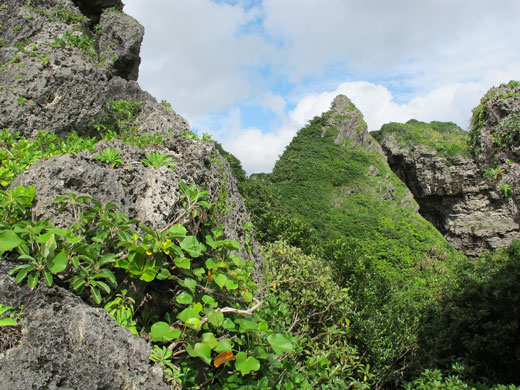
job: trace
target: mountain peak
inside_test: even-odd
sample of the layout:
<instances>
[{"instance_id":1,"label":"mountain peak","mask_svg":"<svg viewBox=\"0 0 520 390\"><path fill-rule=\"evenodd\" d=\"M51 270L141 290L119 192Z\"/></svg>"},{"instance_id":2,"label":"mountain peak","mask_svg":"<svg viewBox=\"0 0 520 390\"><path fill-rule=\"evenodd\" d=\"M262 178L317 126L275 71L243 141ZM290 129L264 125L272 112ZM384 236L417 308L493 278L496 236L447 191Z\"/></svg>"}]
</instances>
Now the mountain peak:
<instances>
[{"instance_id":1,"label":"mountain peak","mask_svg":"<svg viewBox=\"0 0 520 390\"><path fill-rule=\"evenodd\" d=\"M335 140L335 144L341 144L349 140L353 141L353 147L359 146L371 153L383 153L380 146L367 131L367 125L363 118L363 114L352 102L347 96L340 94L334 98L331 104L331 108L328 114L327 124L338 128L338 134Z\"/></svg>"}]
</instances>

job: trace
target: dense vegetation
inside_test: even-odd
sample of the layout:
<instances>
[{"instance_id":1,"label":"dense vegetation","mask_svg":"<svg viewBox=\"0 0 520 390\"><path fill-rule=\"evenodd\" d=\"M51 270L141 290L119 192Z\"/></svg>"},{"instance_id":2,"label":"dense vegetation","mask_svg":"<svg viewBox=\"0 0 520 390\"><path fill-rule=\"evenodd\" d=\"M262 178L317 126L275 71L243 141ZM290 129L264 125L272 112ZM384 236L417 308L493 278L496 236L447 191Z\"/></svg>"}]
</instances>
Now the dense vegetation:
<instances>
[{"instance_id":1,"label":"dense vegetation","mask_svg":"<svg viewBox=\"0 0 520 390\"><path fill-rule=\"evenodd\" d=\"M330 112L314 119L298 133L275 166L272 174L254 175L240 186L259 238L266 248L284 244L283 253L293 253L291 261L269 250L265 253L268 263L267 276L273 261L282 270L300 258L302 263L314 262L320 276L329 279L328 285L341 291L342 314L329 310L339 305L334 299L339 293L330 291L326 314L317 324L309 323L310 329L321 329L322 323L331 320L340 335L341 343L327 344L330 357L352 349L360 360L351 360L353 367L364 364L372 388L440 389L505 388L496 383L520 383L513 373L518 371L517 351L507 345L517 345L519 318L505 307L515 307L519 294L513 286L517 281L518 243L498 254L472 260L453 250L432 226L414 213L415 203L406 197L407 191L387 167L381 155L370 153L347 142L342 145L334 145L338 130L326 120ZM411 120L406 124L387 125L380 131L391 132L412 145L424 144L449 157L467 154L465 135L455 125L438 123L426 124ZM337 371L327 377L331 388L348 388L337 384L345 377L343 372ZM280 284L285 293L307 296L309 289L301 282L297 292ZM450 148L442 145L442 136L454 142ZM297 306L292 309L292 318L301 318ZM333 361L327 360L323 367L334 367ZM501 295L506 291L513 291L506 300ZM315 293L316 304L320 305L320 293ZM492 325L496 319L498 327Z\"/></svg>"},{"instance_id":2,"label":"dense vegetation","mask_svg":"<svg viewBox=\"0 0 520 390\"><path fill-rule=\"evenodd\" d=\"M7 129L0 132L0 185L0 250L4 259L16 260L11 271L16 280L35 288L40 284L57 284L79 294L92 305L101 306L132 333L152 339L151 362L162 367L172 388L253 389L476 389L515 390L520 383L518 372L519 351L520 243L514 242L510 248L472 260L453 250L431 225L414 213L416 206L402 183L390 171L381 155L369 153L348 141L336 146L337 128L327 125L327 114L311 121L293 140L271 174L256 175L247 179L237 159L225 152L249 208L264 259L264 286L259 289L251 279L251 264L233 254L239 243L222 237L218 220L224 207L207 203L204 188L181 186L187 210L202 228L195 236L179 224L158 232L120 213L115 206L72 193L56 198L56 208L76 215L71 227L59 230L49 221L32 219L31 209L35 194L31 187L9 187L16 177L35 161L59 154L94 150L99 139L119 139L141 148L161 144L164 136L141 134L134 125L140 106L133 101L109 102L97 137L83 138L74 134L63 140L43 131L30 141ZM177 293L169 306L156 311L142 311L123 287L122 278L128 277L149 283L152 292L166 283ZM20 335L11 328L24 319L20 308L0 307L0 335L10 342L0 346L8 349ZM159 153L149 152L142 163L150 168L175 165ZM106 149L95 157L112 168L123 163L116 150ZM420 137L400 130L402 137Z\"/></svg>"},{"instance_id":3,"label":"dense vegetation","mask_svg":"<svg viewBox=\"0 0 520 390\"><path fill-rule=\"evenodd\" d=\"M460 157L470 157L470 151L468 145L468 133L463 130L453 123L449 122L435 122L426 123L411 119L405 123L390 123L383 125L380 130L371 133L378 141L382 141L383 137L390 136L394 137L398 142L409 149L413 152L416 147L426 147L430 150L436 152L437 156L449 158Z\"/></svg>"}]
</instances>

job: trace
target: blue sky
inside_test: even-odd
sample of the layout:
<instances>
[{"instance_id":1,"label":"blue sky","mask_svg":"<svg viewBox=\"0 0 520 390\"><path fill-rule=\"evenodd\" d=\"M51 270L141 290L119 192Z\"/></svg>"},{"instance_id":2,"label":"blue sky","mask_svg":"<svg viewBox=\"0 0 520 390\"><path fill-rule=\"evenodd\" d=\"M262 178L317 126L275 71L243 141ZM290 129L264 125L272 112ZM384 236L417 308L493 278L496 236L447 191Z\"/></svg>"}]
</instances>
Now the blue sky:
<instances>
[{"instance_id":1,"label":"blue sky","mask_svg":"<svg viewBox=\"0 0 520 390\"><path fill-rule=\"evenodd\" d=\"M452 121L467 129L472 109L489 87L520 78L520 2L516 0L493 2L486 0L245 0L125 0L125 11L142 23L145 28L139 83L159 100L169 100L176 112L187 118L194 131L209 133L240 159L247 172L269 172L280 154L296 133L309 119L327 110L332 99L339 93L346 94L362 110L370 130L377 130L385 123L411 119Z\"/></svg>"}]
</instances>

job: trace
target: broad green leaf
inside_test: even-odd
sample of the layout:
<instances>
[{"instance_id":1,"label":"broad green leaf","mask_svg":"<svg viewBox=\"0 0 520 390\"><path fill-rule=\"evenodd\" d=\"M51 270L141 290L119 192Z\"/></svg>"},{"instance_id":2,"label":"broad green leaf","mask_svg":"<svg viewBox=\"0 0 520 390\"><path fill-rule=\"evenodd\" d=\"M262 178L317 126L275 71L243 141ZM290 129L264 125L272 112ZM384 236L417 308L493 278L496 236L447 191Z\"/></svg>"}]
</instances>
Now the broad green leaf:
<instances>
[{"instance_id":1,"label":"broad green leaf","mask_svg":"<svg viewBox=\"0 0 520 390\"><path fill-rule=\"evenodd\" d=\"M56 274L63 271L67 266L67 257L64 250L63 250L57 254L52 260L48 260L47 262L47 266L52 273Z\"/></svg>"},{"instance_id":2,"label":"broad green leaf","mask_svg":"<svg viewBox=\"0 0 520 390\"><path fill-rule=\"evenodd\" d=\"M184 281L179 281L179 284L183 287L185 287L192 291L194 294L197 283L194 279L189 278L185 278Z\"/></svg>"},{"instance_id":3,"label":"broad green leaf","mask_svg":"<svg viewBox=\"0 0 520 390\"><path fill-rule=\"evenodd\" d=\"M52 286L53 282L53 278L52 273L47 270L44 269L43 271L43 275L46 283L49 287Z\"/></svg>"},{"instance_id":4,"label":"broad green leaf","mask_svg":"<svg viewBox=\"0 0 520 390\"><path fill-rule=\"evenodd\" d=\"M252 302L253 296L253 294L251 292L247 291L245 292L243 292L242 295L246 301L247 302Z\"/></svg>"},{"instance_id":5,"label":"broad green leaf","mask_svg":"<svg viewBox=\"0 0 520 390\"><path fill-rule=\"evenodd\" d=\"M224 314L220 312L210 312L208 316L208 322L216 328L217 328L223 325L224 319Z\"/></svg>"},{"instance_id":6,"label":"broad green leaf","mask_svg":"<svg viewBox=\"0 0 520 390\"><path fill-rule=\"evenodd\" d=\"M235 240L230 239L226 239L221 241L225 247L226 249L233 250L238 250L242 249L241 245Z\"/></svg>"},{"instance_id":7,"label":"broad green leaf","mask_svg":"<svg viewBox=\"0 0 520 390\"><path fill-rule=\"evenodd\" d=\"M188 319L193 318L200 319L200 316L198 311L192 307L188 307L179 313L178 312L177 318L185 323Z\"/></svg>"},{"instance_id":8,"label":"broad green leaf","mask_svg":"<svg viewBox=\"0 0 520 390\"><path fill-rule=\"evenodd\" d=\"M235 368L240 371L243 376L247 375L253 371L258 371L260 368L260 363L258 360L251 356L248 357L245 352L240 352L236 355Z\"/></svg>"},{"instance_id":9,"label":"broad green leaf","mask_svg":"<svg viewBox=\"0 0 520 390\"><path fill-rule=\"evenodd\" d=\"M188 318L184 323L185 326L191 329L198 330L200 330L201 322L201 320L197 318Z\"/></svg>"},{"instance_id":10,"label":"broad green leaf","mask_svg":"<svg viewBox=\"0 0 520 390\"><path fill-rule=\"evenodd\" d=\"M192 295L191 295L185 291L184 291L177 295L176 299L177 303L181 304L182 305L187 305L192 303L193 302L193 298Z\"/></svg>"},{"instance_id":11,"label":"broad green leaf","mask_svg":"<svg viewBox=\"0 0 520 390\"><path fill-rule=\"evenodd\" d=\"M213 297L206 295L205 294L202 298L202 301L212 307L215 308L219 305L218 304L214 299Z\"/></svg>"},{"instance_id":12,"label":"broad green leaf","mask_svg":"<svg viewBox=\"0 0 520 390\"><path fill-rule=\"evenodd\" d=\"M269 353L263 347L259 346L258 346L253 349L253 351L254 355L259 359L269 359Z\"/></svg>"},{"instance_id":13,"label":"broad green leaf","mask_svg":"<svg viewBox=\"0 0 520 390\"><path fill-rule=\"evenodd\" d=\"M181 331L177 329L172 328L168 323L164 322L156 322L151 326L150 335L152 341L157 342L168 342L179 337L181 335Z\"/></svg>"},{"instance_id":14,"label":"broad green leaf","mask_svg":"<svg viewBox=\"0 0 520 390\"><path fill-rule=\"evenodd\" d=\"M198 278L205 274L205 272L206 272L204 268L199 267L197 268L196 268L192 271L194 275L198 277Z\"/></svg>"},{"instance_id":15,"label":"broad green leaf","mask_svg":"<svg viewBox=\"0 0 520 390\"><path fill-rule=\"evenodd\" d=\"M228 258L229 257L231 259L235 266L240 267L246 266L245 265L245 261L238 256L234 254L229 254Z\"/></svg>"},{"instance_id":16,"label":"broad green leaf","mask_svg":"<svg viewBox=\"0 0 520 390\"><path fill-rule=\"evenodd\" d=\"M237 289L239 285L234 281L230 279L228 279L225 284L226 288L226 289L231 290Z\"/></svg>"},{"instance_id":17,"label":"broad green leaf","mask_svg":"<svg viewBox=\"0 0 520 390\"><path fill-rule=\"evenodd\" d=\"M0 233L0 252L10 251L11 250L17 247L23 243L24 242L14 231L10 230L5 230L1 232Z\"/></svg>"},{"instance_id":18,"label":"broad green leaf","mask_svg":"<svg viewBox=\"0 0 520 390\"><path fill-rule=\"evenodd\" d=\"M262 321L258 323L258 330L261 331L269 331L269 328L267 322L263 321Z\"/></svg>"},{"instance_id":19,"label":"broad green leaf","mask_svg":"<svg viewBox=\"0 0 520 390\"><path fill-rule=\"evenodd\" d=\"M164 280L168 279L171 275L171 274L168 269L164 269L163 267L159 273L156 278L159 280Z\"/></svg>"},{"instance_id":20,"label":"broad green leaf","mask_svg":"<svg viewBox=\"0 0 520 390\"><path fill-rule=\"evenodd\" d=\"M293 346L291 342L285 338L282 334L272 334L268 337L268 341L276 354L280 355L287 352L291 352L293 350Z\"/></svg>"},{"instance_id":21,"label":"broad green leaf","mask_svg":"<svg viewBox=\"0 0 520 390\"><path fill-rule=\"evenodd\" d=\"M227 352L231 352L233 348L233 342L229 339L223 339L219 341L217 347L216 345L215 351L218 353Z\"/></svg>"},{"instance_id":22,"label":"broad green leaf","mask_svg":"<svg viewBox=\"0 0 520 390\"><path fill-rule=\"evenodd\" d=\"M214 349L219 343L216 339L214 334L210 332L206 333L205 332L202 336L202 343L206 345L211 349Z\"/></svg>"},{"instance_id":23,"label":"broad green leaf","mask_svg":"<svg viewBox=\"0 0 520 390\"><path fill-rule=\"evenodd\" d=\"M170 234L169 238L173 239L174 238L182 238L186 237L187 232L186 228L182 225L180 223L169 228L168 231Z\"/></svg>"},{"instance_id":24,"label":"broad green leaf","mask_svg":"<svg viewBox=\"0 0 520 390\"><path fill-rule=\"evenodd\" d=\"M191 256L195 258L200 257L205 250L206 249L203 244L202 244L193 236L186 236L180 243L180 247L187 252Z\"/></svg>"},{"instance_id":25,"label":"broad green leaf","mask_svg":"<svg viewBox=\"0 0 520 390\"><path fill-rule=\"evenodd\" d=\"M174 262L177 267L184 269L190 269L191 265L191 261L189 258L183 257L178 257L174 259Z\"/></svg>"},{"instance_id":26,"label":"broad green leaf","mask_svg":"<svg viewBox=\"0 0 520 390\"><path fill-rule=\"evenodd\" d=\"M227 280L227 279L226 275L222 274L218 274L218 275L214 277L214 280L217 285L222 289L224 286Z\"/></svg>"},{"instance_id":27,"label":"broad green leaf","mask_svg":"<svg viewBox=\"0 0 520 390\"><path fill-rule=\"evenodd\" d=\"M140 279L146 282L150 282L154 280L155 278L157 273L156 270L152 269L147 269L141 274Z\"/></svg>"},{"instance_id":28,"label":"broad green leaf","mask_svg":"<svg viewBox=\"0 0 520 390\"><path fill-rule=\"evenodd\" d=\"M217 268L218 266L218 262L213 258L208 258L205 263L207 269L211 270Z\"/></svg>"},{"instance_id":29,"label":"broad green leaf","mask_svg":"<svg viewBox=\"0 0 520 390\"><path fill-rule=\"evenodd\" d=\"M211 364L211 349L206 345L202 343L196 343L194 347L191 347L191 345L186 345L186 350L190 356L194 357L198 357L203 360L207 365Z\"/></svg>"},{"instance_id":30,"label":"broad green leaf","mask_svg":"<svg viewBox=\"0 0 520 390\"><path fill-rule=\"evenodd\" d=\"M9 317L4 317L6 318L0 318L0 326L16 326L17 324L17 323L13 318Z\"/></svg>"},{"instance_id":31,"label":"broad green leaf","mask_svg":"<svg viewBox=\"0 0 520 390\"><path fill-rule=\"evenodd\" d=\"M236 330L236 326L234 322L230 319L229 318L225 318L222 324L222 327L227 330Z\"/></svg>"},{"instance_id":32,"label":"broad green leaf","mask_svg":"<svg viewBox=\"0 0 520 390\"><path fill-rule=\"evenodd\" d=\"M242 319L237 319L236 321L239 325L240 326L239 330L242 334L243 333L250 331L256 331L258 330L258 326L256 322L250 320Z\"/></svg>"}]
</instances>

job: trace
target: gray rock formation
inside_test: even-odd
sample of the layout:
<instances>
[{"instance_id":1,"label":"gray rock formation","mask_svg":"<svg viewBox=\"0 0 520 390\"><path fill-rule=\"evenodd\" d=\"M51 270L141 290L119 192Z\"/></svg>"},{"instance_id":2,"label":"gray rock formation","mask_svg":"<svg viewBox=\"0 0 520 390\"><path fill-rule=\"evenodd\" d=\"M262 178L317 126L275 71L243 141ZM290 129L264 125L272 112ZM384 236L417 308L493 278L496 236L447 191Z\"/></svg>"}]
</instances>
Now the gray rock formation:
<instances>
[{"instance_id":1,"label":"gray rock formation","mask_svg":"<svg viewBox=\"0 0 520 390\"><path fill-rule=\"evenodd\" d=\"M103 309L90 307L73 294L56 286L50 288L43 286L32 292L26 286L16 283L13 278L9 277L7 264L0 262L0 303L18 307L24 304L24 319L21 326L22 337L14 347L0 353L0 390L52 389L140 389L171 389L163 380L163 373L160 368L149 364L150 347L145 340L135 337L126 329L118 325Z\"/></svg>"},{"instance_id":2,"label":"gray rock formation","mask_svg":"<svg viewBox=\"0 0 520 390\"><path fill-rule=\"evenodd\" d=\"M107 102L112 99L132 99L142 103L142 111L145 117L161 111L161 125L168 124L162 131L166 131L170 128L181 131L187 131L189 127L186 121L172 110L166 112L153 97L143 91L133 82L137 79L140 60L139 50L143 35L143 27L132 18L117 10L121 6L121 1L91 1L51 0L32 2L31 6L22 1L3 2L8 7L0 9L0 32L2 39L0 50L0 63L2 67L0 74L0 128L12 128L27 136L32 136L39 130L47 130L64 136L75 130L78 134L95 134L94 125L102 119ZM99 27L94 27L94 22L81 14L75 4L86 11L93 20L99 20ZM101 4L116 8L103 11Z\"/></svg>"},{"instance_id":3,"label":"gray rock formation","mask_svg":"<svg viewBox=\"0 0 520 390\"><path fill-rule=\"evenodd\" d=\"M363 118L362 114L349 99L344 95L338 95L333 101L331 105L331 110L333 114L327 118L328 122L328 126L337 126L339 133L334 143L340 144L348 140L353 142L353 146L360 146L369 152L376 153L383 153L380 146L367 131L367 125Z\"/></svg>"},{"instance_id":4,"label":"gray rock formation","mask_svg":"<svg viewBox=\"0 0 520 390\"><path fill-rule=\"evenodd\" d=\"M143 150L117 140L98 142L96 152L84 152L74 155L64 155L37 162L13 183L36 186L34 216L49 218L61 227L72 221L66 214L58 215L53 201L56 196L70 193L87 194L104 203L109 201L116 204L122 212L155 228L163 227L182 213L183 207L178 183L194 184L209 191L211 199L221 205L220 221L225 237L235 239L244 245L248 238L244 226L249 219L227 161L220 156L213 143L192 139L188 122L165 104L159 103L138 85L139 50L144 30L135 20L121 12L121 0L40 0L34 1L8 0L1 3L0 16L0 128L9 128L31 139L41 129L64 137L74 131L81 135L96 136L101 128L138 133L159 134L164 137L161 144ZM149 360L150 346L119 326L101 309L90 307L79 298L57 286L50 288L40 285L34 292L16 284L7 274L13 263L0 257L0 303L16 307L24 305L24 315L21 327L22 336L17 345L0 352L0 389L159 389L168 388L162 380L162 370L155 368ZM171 158L176 167L146 167L141 161L149 151L157 151ZM108 147L118 150L124 164L112 167L92 157ZM156 286L147 291L136 281L134 291L138 299L148 293L162 298L156 306L174 298ZM114 104L120 102L132 105L131 119L122 124ZM241 256L252 258L256 266L256 276L259 281L261 261L257 245L252 239L252 256L243 250ZM198 227L195 222L180 218L195 235Z\"/></svg>"},{"instance_id":5,"label":"gray rock formation","mask_svg":"<svg viewBox=\"0 0 520 390\"><path fill-rule=\"evenodd\" d=\"M184 209L182 195L179 188L179 183L202 186L211 194L210 202L217 202L222 195L226 200L227 210L222 220L225 234L229 237L236 239L245 247L246 233L244 227L249 218L243 201L238 192L235 179L231 176L228 161L221 157L212 143L205 143L174 133L164 141L162 145L144 149L136 148L117 140L98 142L96 152L87 151L73 155L63 155L39 161L34 164L17 178L13 185L33 185L36 190L36 200L33 210L36 218L44 217L61 226L69 226L73 221L71 216L58 214L54 200L57 196L72 192L78 194L86 194L103 203L111 202L117 205L120 211L134 219L138 219L154 229L161 229L181 215ZM171 158L176 165L172 168L164 166L159 168L147 167L141 162L149 151L159 152ZM124 164L113 167L94 158L108 147L118 151ZM189 218L179 219L179 223L190 223ZM244 251L241 256L249 256Z\"/></svg>"},{"instance_id":6,"label":"gray rock formation","mask_svg":"<svg viewBox=\"0 0 520 390\"><path fill-rule=\"evenodd\" d=\"M499 151L490 146L494 133L500 125L496 118L500 116L508 118L517 114L519 105L505 109L502 101L496 99L489 102L486 117L490 120L483 124L477 140L482 149L480 153L473 158L461 155L449 157L431 147L411 142L405 142L391 131L385 132L385 126L381 131L381 143L391 168L409 187L420 207L420 213L438 229L454 247L461 250L469 256L477 256L486 251L493 250L508 246L513 239L520 239L520 216L518 208L518 201L520 169L516 143L509 144ZM447 135L436 133L435 136L447 143L451 142ZM505 195L504 190L504 183L511 186L513 193ZM493 168L500 168L499 173L490 173Z\"/></svg>"}]
</instances>

